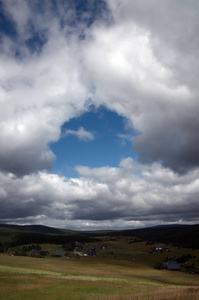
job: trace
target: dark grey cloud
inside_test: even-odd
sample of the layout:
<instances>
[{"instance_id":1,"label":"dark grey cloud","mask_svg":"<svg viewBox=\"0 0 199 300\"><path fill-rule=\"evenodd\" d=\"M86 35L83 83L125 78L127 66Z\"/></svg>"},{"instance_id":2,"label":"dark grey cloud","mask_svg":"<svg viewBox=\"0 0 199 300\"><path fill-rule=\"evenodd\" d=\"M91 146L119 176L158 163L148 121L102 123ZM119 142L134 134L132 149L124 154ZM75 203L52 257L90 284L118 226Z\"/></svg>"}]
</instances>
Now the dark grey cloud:
<instances>
[{"instance_id":1,"label":"dark grey cloud","mask_svg":"<svg viewBox=\"0 0 199 300\"><path fill-rule=\"evenodd\" d=\"M189 90L191 95L185 103L183 100L176 103L171 94L170 100L162 105L162 109L151 117L147 118L148 126L142 134L136 138L132 148L139 152L139 157L141 162L151 162L156 160L163 161L164 166L169 167L178 172L184 172L199 165L198 144L199 144L198 135L199 124L197 115L199 111L198 100L198 86L197 79L199 75L198 52L199 42L199 38L196 33L199 27L199 17L198 19L199 3L196 1L162 1L161 4L157 1L128 1L123 4L119 1L115 1L120 4L120 10L115 10L116 15L120 20L128 23L131 19L139 25L145 28L150 32L151 46L157 59L167 68L172 72L172 80L171 84L175 87L179 85L185 85ZM114 1L110 1L111 5L117 6Z\"/></svg>"},{"instance_id":2,"label":"dark grey cloud","mask_svg":"<svg viewBox=\"0 0 199 300\"><path fill-rule=\"evenodd\" d=\"M55 156L50 149L48 149L41 151L41 149L17 149L10 151L9 150L11 149L6 150L3 154L1 150L0 163L0 169L7 172L12 172L13 174L17 174L18 176L22 176L25 174L37 172L39 170L43 170L50 171L52 166L52 164L55 158ZM12 147L13 146L6 146L8 147Z\"/></svg>"},{"instance_id":3,"label":"dark grey cloud","mask_svg":"<svg viewBox=\"0 0 199 300\"><path fill-rule=\"evenodd\" d=\"M198 135L199 123L197 115L198 115L198 108L196 104L195 106L187 109L186 113L180 107L177 112L163 113L159 116L153 116L155 119L150 119L148 128L134 140L133 149L139 153L139 160L143 163L151 163L154 161L160 161L164 166L172 169L177 172L182 173L186 172L197 167L199 163L199 139Z\"/></svg>"},{"instance_id":4,"label":"dark grey cloud","mask_svg":"<svg viewBox=\"0 0 199 300\"><path fill-rule=\"evenodd\" d=\"M121 114L131 119L135 129L141 134L134 138L133 150L138 152L140 162L149 163L155 161L162 162L164 166L169 167L180 173L187 172L191 169L197 167L199 162L198 142L198 134L199 126L197 116L199 112L198 100L198 86L197 79L199 75L198 51L199 43L199 38L197 34L199 23L198 13L199 9L199 3L195 1L164 1L160 2L156 0L152 1L133 1L107 0L114 20L111 26L107 28L93 29L94 41L91 46L88 60L91 64L92 74L96 88L96 99ZM98 62L94 62L92 51L97 53L99 58ZM103 68L107 76L103 79L103 72L101 66L104 61Z\"/></svg>"}]
</instances>

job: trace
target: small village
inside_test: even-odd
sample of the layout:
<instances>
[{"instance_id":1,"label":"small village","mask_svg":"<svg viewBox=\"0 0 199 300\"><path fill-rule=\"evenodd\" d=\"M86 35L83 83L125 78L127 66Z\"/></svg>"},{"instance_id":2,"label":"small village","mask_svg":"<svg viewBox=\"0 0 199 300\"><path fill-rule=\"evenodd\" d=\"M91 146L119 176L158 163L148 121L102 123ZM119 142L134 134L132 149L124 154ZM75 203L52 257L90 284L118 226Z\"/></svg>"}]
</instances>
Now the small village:
<instances>
[{"instance_id":1,"label":"small village","mask_svg":"<svg viewBox=\"0 0 199 300\"><path fill-rule=\"evenodd\" d=\"M63 258L67 259L74 258L78 258L101 257L114 257L113 245L116 240L115 238L110 238L111 246L106 243L100 243L96 246L91 245L85 242L73 241L69 241L63 244L62 247L55 249L53 253L47 250L43 250L40 245L33 245L18 247L12 252L8 255L15 256L22 256L43 258L48 257ZM188 253L181 256L175 255L170 255L172 251L168 246L157 245L151 247L141 255L133 256L137 252L133 250L133 245L131 252L128 250L127 256L133 261L142 261L145 256L150 255L159 255L160 260L153 265L155 269L174 271L182 271L190 269L195 273L194 268L194 264L192 261L195 257ZM161 260L161 255L167 253L168 255ZM128 243L132 245L132 240ZM131 259L129 253L132 253ZM134 240L134 245L137 244ZM119 249L115 252L118 253Z\"/></svg>"}]
</instances>

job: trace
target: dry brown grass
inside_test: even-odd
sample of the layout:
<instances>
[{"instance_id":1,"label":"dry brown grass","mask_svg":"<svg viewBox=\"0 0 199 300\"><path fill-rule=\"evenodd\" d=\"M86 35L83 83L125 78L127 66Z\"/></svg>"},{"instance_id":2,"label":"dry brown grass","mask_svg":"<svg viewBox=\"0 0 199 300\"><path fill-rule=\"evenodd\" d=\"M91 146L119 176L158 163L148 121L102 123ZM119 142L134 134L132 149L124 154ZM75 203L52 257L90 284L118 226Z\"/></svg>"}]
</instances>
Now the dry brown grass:
<instances>
[{"instance_id":1,"label":"dry brown grass","mask_svg":"<svg viewBox=\"0 0 199 300\"><path fill-rule=\"evenodd\" d=\"M162 287L150 292L146 293L135 294L130 296L112 295L114 296L104 297L98 297L97 300L198 300L199 298L199 287L180 287L182 288L176 287Z\"/></svg>"}]
</instances>

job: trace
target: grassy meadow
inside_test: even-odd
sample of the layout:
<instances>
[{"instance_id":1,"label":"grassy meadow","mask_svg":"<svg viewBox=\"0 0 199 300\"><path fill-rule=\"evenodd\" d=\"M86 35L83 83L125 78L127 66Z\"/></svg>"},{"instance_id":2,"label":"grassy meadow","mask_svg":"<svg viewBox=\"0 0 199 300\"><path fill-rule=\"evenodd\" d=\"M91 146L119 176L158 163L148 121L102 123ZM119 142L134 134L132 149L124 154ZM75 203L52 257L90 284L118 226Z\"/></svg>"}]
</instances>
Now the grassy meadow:
<instances>
[{"instance_id":1,"label":"grassy meadow","mask_svg":"<svg viewBox=\"0 0 199 300\"><path fill-rule=\"evenodd\" d=\"M199 267L199 250L186 249L169 246L170 253L150 253L151 246L143 242L132 242L132 238L124 237L120 237L113 239L109 237L101 237L102 241L97 241L91 244L96 248L97 257L78 257L72 252L68 252L70 258L61 258L53 257L57 249L60 249L60 245L46 244L40 244L43 250L49 250L50 256L43 258L16 256L9 255L15 250L11 248L5 255L0 255L0 299L5 300L31 299L54 300L54 299L61 300L91 299L96 300L117 300L132 299L138 300L143 299L152 300L165 299L174 300L199 299L199 275L190 273L183 271L179 272L154 269L154 264L163 261L166 256L171 255L180 255L188 253L195 257L190 259L198 269ZM104 243L109 247L104 250L100 249L100 245Z\"/></svg>"}]
</instances>

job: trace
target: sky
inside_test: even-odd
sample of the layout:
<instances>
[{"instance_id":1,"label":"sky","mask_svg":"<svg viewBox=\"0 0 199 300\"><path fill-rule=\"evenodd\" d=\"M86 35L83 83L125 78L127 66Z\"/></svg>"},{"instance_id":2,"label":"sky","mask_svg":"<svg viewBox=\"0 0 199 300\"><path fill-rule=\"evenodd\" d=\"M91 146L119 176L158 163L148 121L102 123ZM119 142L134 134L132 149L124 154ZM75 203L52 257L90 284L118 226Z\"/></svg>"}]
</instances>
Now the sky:
<instances>
[{"instance_id":1,"label":"sky","mask_svg":"<svg viewBox=\"0 0 199 300\"><path fill-rule=\"evenodd\" d=\"M115 229L146 227L165 224L199 224L199 103L198 99L199 95L199 0L68 0L0 0L0 205L0 223L19 224L38 224L55 227L80 230Z\"/></svg>"}]
</instances>

